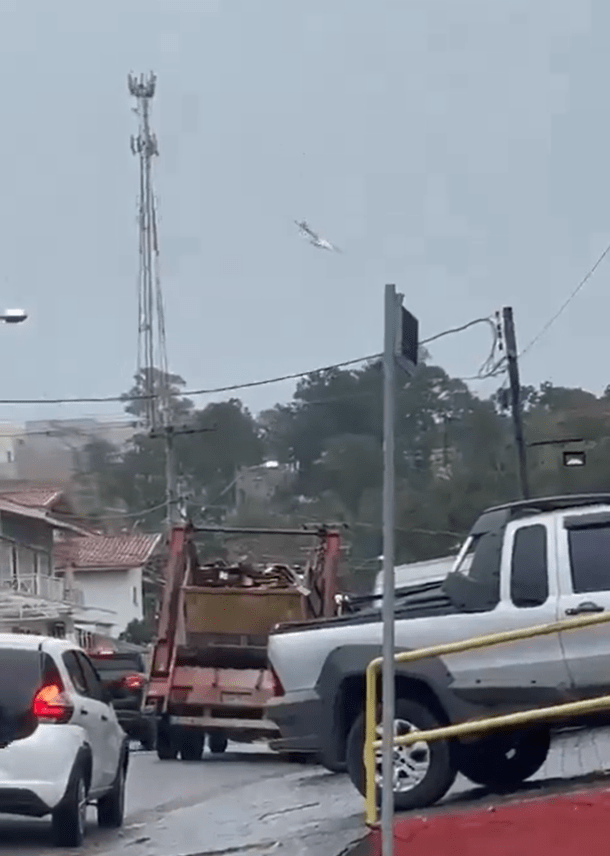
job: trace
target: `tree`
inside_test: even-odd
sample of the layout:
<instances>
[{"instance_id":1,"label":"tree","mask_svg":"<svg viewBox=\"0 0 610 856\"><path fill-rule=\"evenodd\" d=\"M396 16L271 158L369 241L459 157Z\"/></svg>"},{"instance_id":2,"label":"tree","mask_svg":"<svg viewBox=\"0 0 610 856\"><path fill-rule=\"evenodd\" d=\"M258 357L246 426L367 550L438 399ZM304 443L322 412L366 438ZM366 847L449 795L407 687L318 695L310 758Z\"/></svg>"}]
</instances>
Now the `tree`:
<instances>
[{"instance_id":1,"label":"tree","mask_svg":"<svg viewBox=\"0 0 610 856\"><path fill-rule=\"evenodd\" d=\"M215 497L222 493L223 499L231 503L233 492L232 488L239 469L262 463L264 456L264 443L257 423L242 402L233 398L228 401L210 404L202 410L194 412L191 421L192 428L204 431L178 438L177 446L181 471L190 484L192 493L203 499L205 504L212 504Z\"/></svg>"},{"instance_id":2,"label":"tree","mask_svg":"<svg viewBox=\"0 0 610 856\"><path fill-rule=\"evenodd\" d=\"M148 403L145 397L150 389L163 399L167 398L168 404L167 421L171 424L175 424L187 422L194 408L193 402L181 396L181 391L186 383L183 378L175 374L165 373L156 368L150 369L146 368L139 371L134 377L134 386L121 397L126 402L125 411L141 419L146 417L148 410Z\"/></svg>"}]
</instances>

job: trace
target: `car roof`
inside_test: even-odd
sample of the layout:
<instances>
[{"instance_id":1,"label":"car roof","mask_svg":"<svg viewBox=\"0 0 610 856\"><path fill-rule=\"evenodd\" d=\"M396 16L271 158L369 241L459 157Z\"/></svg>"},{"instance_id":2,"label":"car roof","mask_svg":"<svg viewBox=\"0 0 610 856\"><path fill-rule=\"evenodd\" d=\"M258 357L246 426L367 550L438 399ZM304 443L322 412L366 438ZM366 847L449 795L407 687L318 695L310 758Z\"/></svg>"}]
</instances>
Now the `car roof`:
<instances>
[{"instance_id":1,"label":"car roof","mask_svg":"<svg viewBox=\"0 0 610 856\"><path fill-rule=\"evenodd\" d=\"M42 635L11 633L0 633L0 648L18 648L26 650L36 650L42 647L46 652L59 654L67 650L79 649L79 646L67 640Z\"/></svg>"}]
</instances>

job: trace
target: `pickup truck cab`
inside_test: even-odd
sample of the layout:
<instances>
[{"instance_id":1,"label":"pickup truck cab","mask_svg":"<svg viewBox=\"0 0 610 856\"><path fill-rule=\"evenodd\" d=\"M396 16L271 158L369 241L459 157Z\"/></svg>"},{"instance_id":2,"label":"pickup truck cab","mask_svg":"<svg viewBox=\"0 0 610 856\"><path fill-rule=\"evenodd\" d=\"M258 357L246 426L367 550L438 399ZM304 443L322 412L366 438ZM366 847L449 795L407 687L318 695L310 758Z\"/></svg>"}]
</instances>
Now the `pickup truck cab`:
<instances>
[{"instance_id":1,"label":"pickup truck cab","mask_svg":"<svg viewBox=\"0 0 610 856\"><path fill-rule=\"evenodd\" d=\"M431 582L397 593L395 617L396 652L555 621L581 614L610 610L610 494L532 499L488 509L477 520L443 583ZM610 692L610 627L603 625L397 666L395 730L400 733L528 708L581 699ZM356 787L363 792L364 675L368 662L381 654L382 625L379 608L367 608L356 614L330 620L280 626L269 638L269 655L276 693L266 712L280 728L284 750L317 753L330 770L346 769ZM442 741L397 748L394 780L395 804L400 810L431 805L447 792L459 771L478 784L493 788L509 788L532 776L544 764L550 745L550 724L461 741ZM566 723L554 723L552 728L565 727ZM378 784L382 762L378 757ZM591 724L589 720L569 725Z\"/></svg>"}]
</instances>

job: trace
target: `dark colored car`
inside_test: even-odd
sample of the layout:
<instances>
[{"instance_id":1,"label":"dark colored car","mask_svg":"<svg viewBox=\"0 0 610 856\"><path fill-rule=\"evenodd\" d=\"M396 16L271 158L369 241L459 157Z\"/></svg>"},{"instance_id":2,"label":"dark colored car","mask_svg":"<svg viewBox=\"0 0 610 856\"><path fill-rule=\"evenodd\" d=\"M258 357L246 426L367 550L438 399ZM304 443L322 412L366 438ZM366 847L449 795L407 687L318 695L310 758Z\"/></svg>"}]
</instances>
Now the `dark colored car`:
<instances>
[{"instance_id":1,"label":"dark colored car","mask_svg":"<svg viewBox=\"0 0 610 856\"><path fill-rule=\"evenodd\" d=\"M120 724L131 739L139 741L144 749L150 750L155 748L155 724L153 718L142 711L142 703L148 680L143 655L137 652L92 653L91 658L97 669L103 684L112 693L112 703Z\"/></svg>"}]
</instances>

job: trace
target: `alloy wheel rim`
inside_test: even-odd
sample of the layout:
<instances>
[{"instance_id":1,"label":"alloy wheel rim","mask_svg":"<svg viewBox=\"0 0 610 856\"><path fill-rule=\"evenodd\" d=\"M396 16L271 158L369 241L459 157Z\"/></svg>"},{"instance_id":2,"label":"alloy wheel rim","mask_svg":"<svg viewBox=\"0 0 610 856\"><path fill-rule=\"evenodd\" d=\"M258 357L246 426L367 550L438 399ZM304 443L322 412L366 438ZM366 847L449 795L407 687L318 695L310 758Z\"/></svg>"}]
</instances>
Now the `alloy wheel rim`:
<instances>
[{"instance_id":1,"label":"alloy wheel rim","mask_svg":"<svg viewBox=\"0 0 610 856\"><path fill-rule=\"evenodd\" d=\"M418 741L410 745L393 745L393 793L406 793L411 791L422 783L428 773L431 761L429 745L423 741ZM404 736L420 729L411 723L402 719L396 719L394 723L394 737ZM375 780L378 788L382 788L382 750L378 749L375 753ZM380 725L376 729L377 739L382 740L382 729Z\"/></svg>"}]
</instances>

